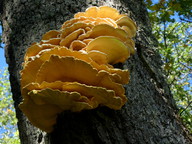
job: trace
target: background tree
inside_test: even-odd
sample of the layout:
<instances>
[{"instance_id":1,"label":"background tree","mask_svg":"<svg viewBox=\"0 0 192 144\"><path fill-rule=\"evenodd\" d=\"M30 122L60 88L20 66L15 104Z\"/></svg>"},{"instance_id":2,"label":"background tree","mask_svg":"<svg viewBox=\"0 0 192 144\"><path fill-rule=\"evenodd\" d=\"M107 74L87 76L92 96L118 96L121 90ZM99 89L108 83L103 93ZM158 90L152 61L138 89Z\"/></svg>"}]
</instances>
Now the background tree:
<instances>
[{"instance_id":1,"label":"background tree","mask_svg":"<svg viewBox=\"0 0 192 144\"><path fill-rule=\"evenodd\" d=\"M164 79L162 70L161 69L162 63L155 47L157 43L152 34L147 12L145 7L143 1L97 1L60 1L47 3L44 1L21 1L17 0L13 2L11 1L3 1L2 20L4 31L3 38L6 45L5 47L9 66L10 77L14 101L17 115L20 134L21 143L38 143L49 142L56 143L57 139L61 143L146 143L190 143L189 138L176 114L176 108L171 94L169 88ZM79 113L75 113L65 112L59 116L58 123L54 132L47 136L39 130L32 126L18 108L21 98L19 83L19 72L21 68L21 64L26 48L32 43L39 40L42 34L51 29L58 29L64 21L72 17L74 13L85 10L87 7L93 5L107 5L116 7L123 13L128 12L132 18L136 21L139 28L136 39L136 54L123 65L117 65L117 67L122 68L128 67L131 73L131 82L126 86L126 94L129 100L129 101L122 110L118 111L111 110L105 107L90 111L86 111Z\"/></svg>"}]
</instances>

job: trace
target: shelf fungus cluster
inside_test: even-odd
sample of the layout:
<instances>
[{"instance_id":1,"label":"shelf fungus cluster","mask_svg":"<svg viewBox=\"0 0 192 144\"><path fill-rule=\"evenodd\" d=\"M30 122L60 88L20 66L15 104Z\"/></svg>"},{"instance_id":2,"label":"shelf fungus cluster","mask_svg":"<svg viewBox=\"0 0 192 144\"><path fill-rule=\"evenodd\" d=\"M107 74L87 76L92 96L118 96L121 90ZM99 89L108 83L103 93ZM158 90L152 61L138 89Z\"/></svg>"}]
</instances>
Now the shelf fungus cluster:
<instances>
[{"instance_id":1,"label":"shelf fungus cluster","mask_svg":"<svg viewBox=\"0 0 192 144\"><path fill-rule=\"evenodd\" d=\"M51 132L56 121L57 115L63 111L68 110L74 112L78 112L84 110L93 109L99 106L106 106L117 111L124 105L127 100L123 86L123 84L127 84L129 80L129 74L128 70L122 70L113 67L113 64L126 61L130 55L134 53L134 42L132 39L136 33L136 25L130 18L125 15L119 13L116 9L105 6L101 7L90 7L84 12L80 12L74 15L74 17L63 24L60 30L52 30L43 35L42 39L39 43L35 43L27 49L24 59L23 68L21 71L21 90L23 98L23 102L19 106L20 108L28 118L32 124L47 132Z\"/></svg>"}]
</instances>

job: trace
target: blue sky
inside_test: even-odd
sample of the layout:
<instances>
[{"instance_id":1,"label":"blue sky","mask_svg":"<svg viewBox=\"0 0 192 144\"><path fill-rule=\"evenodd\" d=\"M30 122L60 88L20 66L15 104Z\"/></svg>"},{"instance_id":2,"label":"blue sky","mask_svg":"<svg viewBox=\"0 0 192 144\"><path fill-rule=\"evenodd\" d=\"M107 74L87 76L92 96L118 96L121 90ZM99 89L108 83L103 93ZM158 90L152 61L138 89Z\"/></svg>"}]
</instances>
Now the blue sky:
<instances>
[{"instance_id":1,"label":"blue sky","mask_svg":"<svg viewBox=\"0 0 192 144\"><path fill-rule=\"evenodd\" d=\"M4 49L2 48L0 48L0 70L4 69L3 68L8 66L6 63L4 53ZM0 33L2 33L2 27L0 25Z\"/></svg>"},{"instance_id":2,"label":"blue sky","mask_svg":"<svg viewBox=\"0 0 192 144\"><path fill-rule=\"evenodd\" d=\"M7 67L6 60L5 62L4 49L2 47L0 50L0 67L1 71L4 67Z\"/></svg>"}]
</instances>

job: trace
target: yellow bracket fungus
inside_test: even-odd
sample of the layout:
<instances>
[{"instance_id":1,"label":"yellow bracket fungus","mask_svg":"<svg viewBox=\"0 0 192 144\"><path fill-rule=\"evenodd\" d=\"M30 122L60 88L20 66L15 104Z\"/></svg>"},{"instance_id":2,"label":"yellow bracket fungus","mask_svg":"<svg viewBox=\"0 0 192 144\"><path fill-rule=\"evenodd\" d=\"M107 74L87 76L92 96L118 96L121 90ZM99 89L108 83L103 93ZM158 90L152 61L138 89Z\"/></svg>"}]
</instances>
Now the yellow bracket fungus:
<instances>
[{"instance_id":1,"label":"yellow bracket fungus","mask_svg":"<svg viewBox=\"0 0 192 144\"><path fill-rule=\"evenodd\" d=\"M129 57L130 53L130 48L127 46L120 40L115 37L109 36L99 36L92 41L86 46L86 50L88 53L92 51L92 50L96 50L105 54L106 54L107 63L112 64L118 63L119 62L123 62ZM105 63L100 63L103 64L107 64Z\"/></svg>"},{"instance_id":2,"label":"yellow bracket fungus","mask_svg":"<svg viewBox=\"0 0 192 144\"><path fill-rule=\"evenodd\" d=\"M113 64L125 62L134 52L134 42L132 39L136 34L136 25L130 18L123 14L120 14L116 9L105 6L101 7L90 7L84 12L80 12L74 15L74 18L65 22L62 26L60 30L52 30L43 35L41 42L32 44L27 50L24 59L23 68L20 73L21 75L21 91L23 99L19 106L20 108L32 123L35 126L46 132L51 132L56 122L57 115L65 110L69 110L73 112L79 112L83 110L88 110L96 108L99 106L105 106L118 111L127 101L123 84L127 84L129 80L129 74L128 70L122 70L113 67Z\"/></svg>"}]
</instances>

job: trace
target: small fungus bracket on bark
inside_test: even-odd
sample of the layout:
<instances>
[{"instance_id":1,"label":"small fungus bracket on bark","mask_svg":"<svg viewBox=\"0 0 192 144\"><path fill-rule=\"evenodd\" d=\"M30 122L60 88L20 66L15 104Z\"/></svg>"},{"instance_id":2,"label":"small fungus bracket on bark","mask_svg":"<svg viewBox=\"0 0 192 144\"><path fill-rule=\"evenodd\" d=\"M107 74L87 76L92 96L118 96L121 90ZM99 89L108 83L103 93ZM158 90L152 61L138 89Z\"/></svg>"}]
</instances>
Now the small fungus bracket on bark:
<instances>
[{"instance_id":1,"label":"small fungus bracket on bark","mask_svg":"<svg viewBox=\"0 0 192 144\"><path fill-rule=\"evenodd\" d=\"M130 18L123 14L120 14L116 9L105 6L101 7L90 7L84 12L80 12L74 15L74 17L63 24L60 30L52 30L43 35L41 42L32 44L27 50L24 59L23 68L20 73L21 75L21 89L23 100L19 106L20 108L29 119L33 125L44 131L49 132L53 131L53 126L56 122L57 115L63 111L68 110L75 112L79 112L83 110L88 110L97 108L99 106L105 106L115 110L119 110L125 104L127 100L123 86L129 82L129 74L128 70L123 70L113 67L113 64L125 62L135 50L135 45L132 39L136 34L137 26Z\"/></svg>"}]
</instances>

